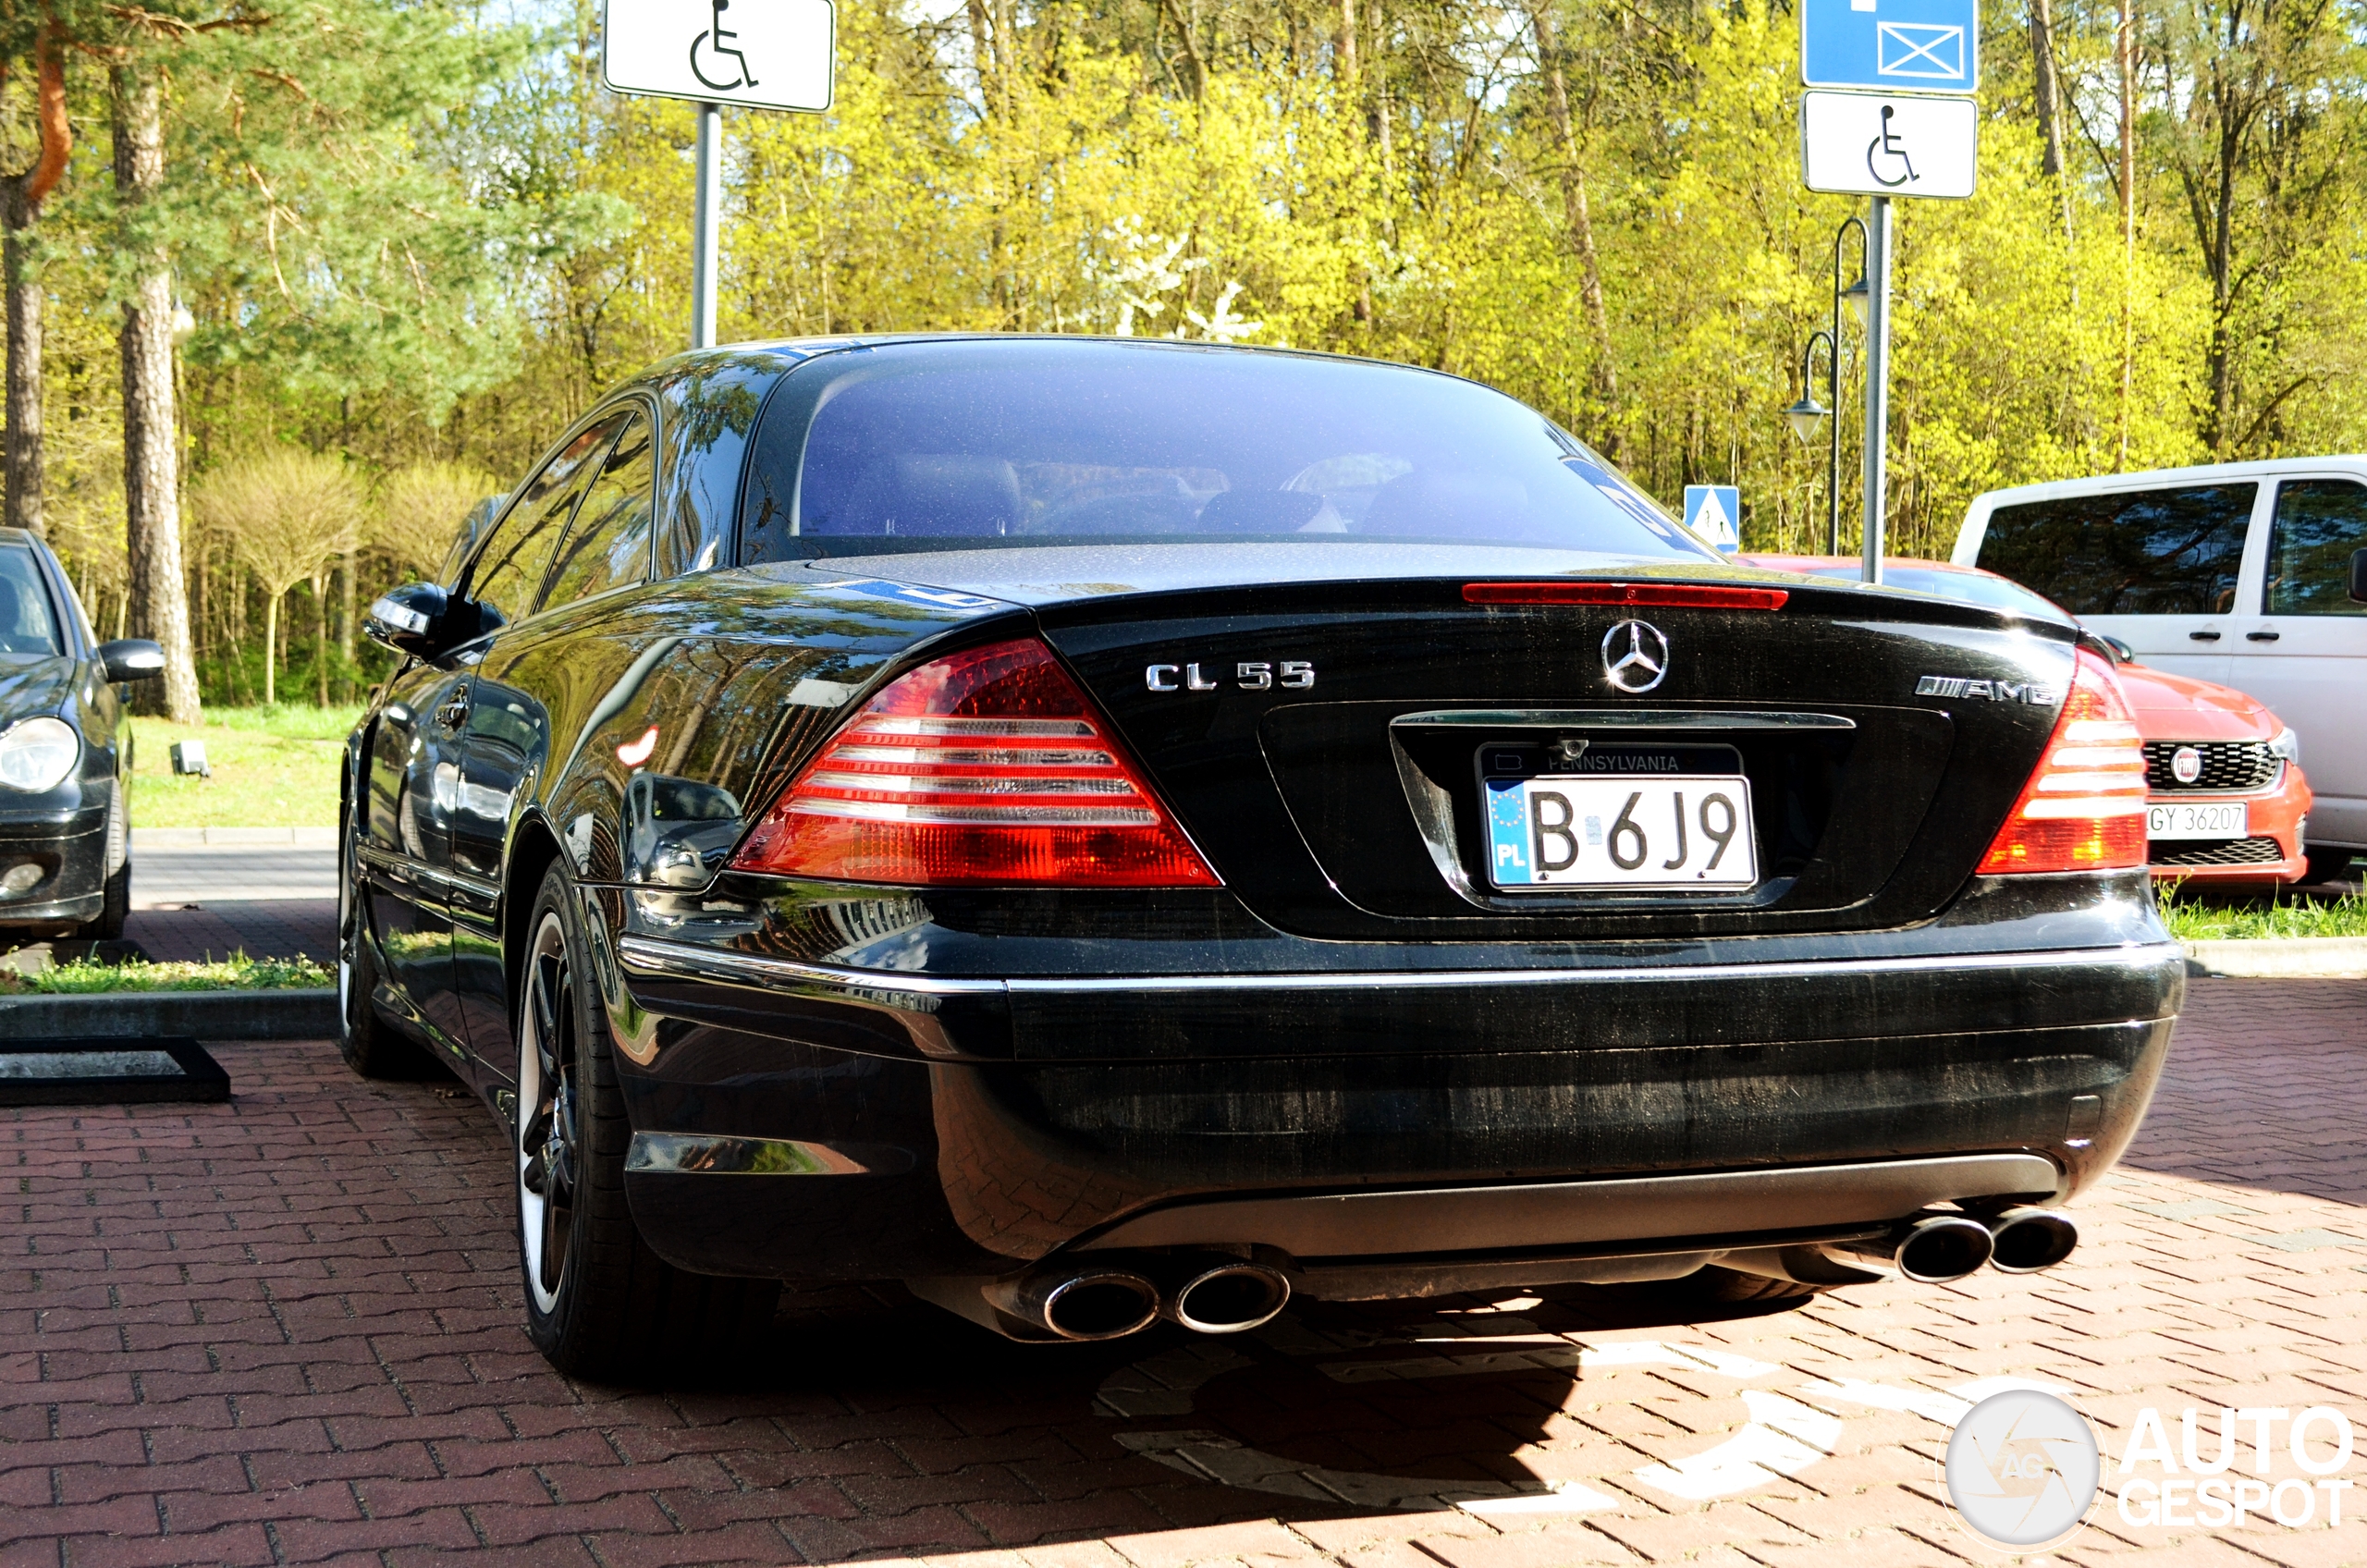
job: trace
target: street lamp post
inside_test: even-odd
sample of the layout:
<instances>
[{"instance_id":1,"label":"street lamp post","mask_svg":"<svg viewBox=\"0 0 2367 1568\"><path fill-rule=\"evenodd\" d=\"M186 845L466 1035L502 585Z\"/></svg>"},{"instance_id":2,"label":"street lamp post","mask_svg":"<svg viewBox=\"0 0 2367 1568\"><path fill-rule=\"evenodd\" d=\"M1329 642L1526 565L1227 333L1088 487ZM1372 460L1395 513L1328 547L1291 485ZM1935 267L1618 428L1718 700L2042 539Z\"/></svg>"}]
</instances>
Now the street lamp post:
<instances>
[{"instance_id":1,"label":"street lamp post","mask_svg":"<svg viewBox=\"0 0 2367 1568\"><path fill-rule=\"evenodd\" d=\"M1863 273L1845 289L1841 282L1844 248L1850 230L1858 231L1863 257L1869 253L1866 226L1852 214L1836 230L1833 247L1831 314L1829 327L1811 336L1802 356L1802 398L1785 410L1785 416L1803 443L1811 440L1829 410L1817 406L1809 390L1815 347L1820 337L1827 344L1830 411L1838 416L1843 352L1843 312L1846 305L1852 318L1863 326L1871 289ZM1839 555L1841 426L1836 416L1830 433L1828 461L1828 555Z\"/></svg>"}]
</instances>

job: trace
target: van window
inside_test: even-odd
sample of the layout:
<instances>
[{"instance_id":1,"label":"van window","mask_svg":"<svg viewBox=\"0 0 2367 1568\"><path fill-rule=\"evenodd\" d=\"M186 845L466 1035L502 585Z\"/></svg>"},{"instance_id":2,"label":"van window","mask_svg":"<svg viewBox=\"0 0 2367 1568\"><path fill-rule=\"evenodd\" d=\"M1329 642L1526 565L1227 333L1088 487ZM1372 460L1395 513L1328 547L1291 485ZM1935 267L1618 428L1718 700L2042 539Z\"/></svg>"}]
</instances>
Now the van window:
<instances>
[{"instance_id":1,"label":"van window","mask_svg":"<svg viewBox=\"0 0 2367 1568\"><path fill-rule=\"evenodd\" d=\"M2367 605L2349 598L2352 554L2367 547L2367 487L2352 481L2326 479L2286 483L2279 487L2271 537L2263 610L2266 614L2367 616Z\"/></svg>"},{"instance_id":2,"label":"van window","mask_svg":"<svg viewBox=\"0 0 2367 1568\"><path fill-rule=\"evenodd\" d=\"M2239 567L2258 485L2249 483L2174 489L2094 494L1994 508L1976 564L2032 588L2076 615L2208 615L2232 612Z\"/></svg>"}]
</instances>

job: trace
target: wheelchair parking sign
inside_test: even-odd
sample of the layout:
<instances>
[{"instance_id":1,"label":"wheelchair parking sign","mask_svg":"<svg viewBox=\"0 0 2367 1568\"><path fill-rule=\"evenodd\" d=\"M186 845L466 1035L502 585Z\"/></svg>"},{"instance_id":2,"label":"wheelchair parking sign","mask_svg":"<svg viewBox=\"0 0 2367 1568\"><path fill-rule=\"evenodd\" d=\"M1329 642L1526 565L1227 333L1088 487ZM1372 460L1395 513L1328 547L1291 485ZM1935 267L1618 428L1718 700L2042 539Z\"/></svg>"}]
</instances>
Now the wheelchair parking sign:
<instances>
[{"instance_id":1,"label":"wheelchair parking sign","mask_svg":"<svg viewBox=\"0 0 2367 1568\"><path fill-rule=\"evenodd\" d=\"M603 75L607 87L617 92L790 111L826 112L832 104L835 17L832 0L607 0L603 35Z\"/></svg>"}]
</instances>

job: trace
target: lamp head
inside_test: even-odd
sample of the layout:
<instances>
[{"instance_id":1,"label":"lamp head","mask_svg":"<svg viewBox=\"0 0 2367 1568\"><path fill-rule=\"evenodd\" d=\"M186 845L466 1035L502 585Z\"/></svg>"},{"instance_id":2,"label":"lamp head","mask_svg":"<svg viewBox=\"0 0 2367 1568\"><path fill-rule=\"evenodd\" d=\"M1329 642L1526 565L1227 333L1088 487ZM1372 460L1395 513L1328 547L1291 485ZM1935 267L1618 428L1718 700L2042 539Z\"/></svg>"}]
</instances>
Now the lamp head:
<instances>
[{"instance_id":1,"label":"lamp head","mask_svg":"<svg viewBox=\"0 0 2367 1568\"><path fill-rule=\"evenodd\" d=\"M1842 294L1842 300L1846 305L1853 319L1861 328L1865 325L1871 289L1862 273Z\"/></svg>"},{"instance_id":2,"label":"lamp head","mask_svg":"<svg viewBox=\"0 0 2367 1568\"><path fill-rule=\"evenodd\" d=\"M1830 410L1806 394L1784 410L1784 417L1798 439L1804 444L1813 442Z\"/></svg>"}]
</instances>

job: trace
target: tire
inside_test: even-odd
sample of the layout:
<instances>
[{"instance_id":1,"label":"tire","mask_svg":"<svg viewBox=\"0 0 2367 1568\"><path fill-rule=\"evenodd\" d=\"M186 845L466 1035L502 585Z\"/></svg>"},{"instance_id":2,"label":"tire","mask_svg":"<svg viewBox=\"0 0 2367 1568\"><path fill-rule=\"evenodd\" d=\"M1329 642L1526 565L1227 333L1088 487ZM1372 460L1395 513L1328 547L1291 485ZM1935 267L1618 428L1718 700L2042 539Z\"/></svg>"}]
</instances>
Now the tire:
<instances>
[{"instance_id":1,"label":"tire","mask_svg":"<svg viewBox=\"0 0 2367 1568\"><path fill-rule=\"evenodd\" d=\"M653 1253L632 1221L624 1189L624 1162L632 1135L596 985L591 985L581 909L562 870L555 864L545 877L526 925L528 946L518 971L515 1139L520 1257L530 1339L551 1365L563 1373L596 1381L632 1384L696 1361L716 1362L743 1344L769 1322L779 1293L779 1281L704 1277L675 1268Z\"/></svg>"},{"instance_id":2,"label":"tire","mask_svg":"<svg viewBox=\"0 0 2367 1568\"><path fill-rule=\"evenodd\" d=\"M2355 851L2349 849L2305 850L2307 867L2303 880L2310 884L2324 884L2348 879Z\"/></svg>"},{"instance_id":3,"label":"tire","mask_svg":"<svg viewBox=\"0 0 2367 1568\"><path fill-rule=\"evenodd\" d=\"M98 916L76 928L79 939L96 941L118 941L124 935L129 911L132 866L129 855L129 826L123 798L123 786L118 778L112 793L107 818L103 905Z\"/></svg>"},{"instance_id":4,"label":"tire","mask_svg":"<svg viewBox=\"0 0 2367 1568\"><path fill-rule=\"evenodd\" d=\"M353 871L353 846L346 832L340 831L339 843L337 981L340 1014L339 1054L351 1071L363 1079L408 1081L435 1076L439 1070L428 1054L398 1034L377 1012L371 998L379 982L374 946Z\"/></svg>"}]
</instances>

